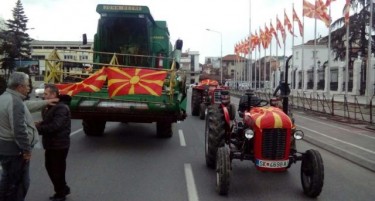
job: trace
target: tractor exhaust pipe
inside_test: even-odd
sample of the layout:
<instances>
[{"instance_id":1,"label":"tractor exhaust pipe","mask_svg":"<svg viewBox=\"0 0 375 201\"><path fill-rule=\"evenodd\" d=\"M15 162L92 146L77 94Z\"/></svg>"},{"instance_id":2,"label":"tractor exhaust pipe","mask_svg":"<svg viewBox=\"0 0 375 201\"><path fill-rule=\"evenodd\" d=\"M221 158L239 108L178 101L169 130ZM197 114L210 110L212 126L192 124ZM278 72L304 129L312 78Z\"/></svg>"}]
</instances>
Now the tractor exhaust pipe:
<instances>
[{"instance_id":1,"label":"tractor exhaust pipe","mask_svg":"<svg viewBox=\"0 0 375 201\"><path fill-rule=\"evenodd\" d=\"M288 57L286 61L285 72L285 77L284 81L285 79L284 90L285 92L288 91L288 75L289 61L291 60L292 56L292 55ZM285 95L283 98L283 112L288 115L288 95Z\"/></svg>"}]
</instances>

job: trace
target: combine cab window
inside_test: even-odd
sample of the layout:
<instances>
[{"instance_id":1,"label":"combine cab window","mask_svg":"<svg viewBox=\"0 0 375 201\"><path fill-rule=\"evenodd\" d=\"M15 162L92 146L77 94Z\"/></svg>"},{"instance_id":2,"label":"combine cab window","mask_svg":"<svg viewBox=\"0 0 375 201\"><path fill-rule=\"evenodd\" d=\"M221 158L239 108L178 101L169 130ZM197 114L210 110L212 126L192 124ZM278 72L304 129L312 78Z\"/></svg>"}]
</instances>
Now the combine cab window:
<instances>
[{"instance_id":1,"label":"combine cab window","mask_svg":"<svg viewBox=\"0 0 375 201\"><path fill-rule=\"evenodd\" d=\"M147 18L125 17L107 17L101 19L101 36L99 36L101 41L101 49L100 51L114 53L126 54L128 56L119 56L118 61L123 65L132 65L137 66L146 65L147 59L142 58L138 55L148 55L150 50L149 43L149 34L147 28ZM105 63L109 63L113 55L108 55L101 58L101 62Z\"/></svg>"}]
</instances>

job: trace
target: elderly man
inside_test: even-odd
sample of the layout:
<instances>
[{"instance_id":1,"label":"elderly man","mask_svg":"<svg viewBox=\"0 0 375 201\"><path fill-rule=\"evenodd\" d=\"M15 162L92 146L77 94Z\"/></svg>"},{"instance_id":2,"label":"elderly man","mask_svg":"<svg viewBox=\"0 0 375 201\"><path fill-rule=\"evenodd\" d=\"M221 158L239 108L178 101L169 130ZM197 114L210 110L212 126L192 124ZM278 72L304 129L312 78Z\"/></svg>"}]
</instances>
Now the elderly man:
<instances>
[{"instance_id":1,"label":"elderly man","mask_svg":"<svg viewBox=\"0 0 375 201\"><path fill-rule=\"evenodd\" d=\"M33 146L38 142L38 132L34 124L34 122L30 112L34 112L39 110L48 105L53 105L59 100L57 99L30 101L24 102L28 94L30 88L28 75L21 72L14 72L9 78L6 91L0 96L0 159L2 170L0 185L0 201L23 201L26 196L30 182L29 171L29 163Z\"/></svg>"}]
</instances>

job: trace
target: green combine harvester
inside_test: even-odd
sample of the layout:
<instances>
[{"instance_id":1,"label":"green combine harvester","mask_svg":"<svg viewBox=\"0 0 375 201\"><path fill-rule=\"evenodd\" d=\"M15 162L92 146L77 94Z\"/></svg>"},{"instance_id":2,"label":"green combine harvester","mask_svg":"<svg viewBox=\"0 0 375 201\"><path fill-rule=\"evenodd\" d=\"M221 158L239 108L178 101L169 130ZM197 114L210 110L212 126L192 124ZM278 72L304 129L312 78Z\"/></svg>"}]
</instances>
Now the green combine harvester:
<instances>
[{"instance_id":1,"label":"green combine harvester","mask_svg":"<svg viewBox=\"0 0 375 201\"><path fill-rule=\"evenodd\" d=\"M98 23L97 32L94 37L94 42L93 65L94 72L100 69L104 66L112 66L122 68L132 68L158 70L167 70L168 72L162 88L162 92L160 96L149 95L145 94L132 94L116 96L110 98L106 85L99 92L81 92L73 96L70 105L73 120L74 119L82 119L83 129L86 135L91 136L98 136L103 135L106 121L119 122L156 123L157 137L168 138L173 135L172 124L178 121L183 121L186 117L186 101L185 76L178 71L182 45L182 40L177 40L173 49L166 21L155 21L151 15L149 8L145 6L123 5L112 5L98 4L96 11L101 15ZM84 44L86 39L84 34Z\"/></svg>"}]
</instances>

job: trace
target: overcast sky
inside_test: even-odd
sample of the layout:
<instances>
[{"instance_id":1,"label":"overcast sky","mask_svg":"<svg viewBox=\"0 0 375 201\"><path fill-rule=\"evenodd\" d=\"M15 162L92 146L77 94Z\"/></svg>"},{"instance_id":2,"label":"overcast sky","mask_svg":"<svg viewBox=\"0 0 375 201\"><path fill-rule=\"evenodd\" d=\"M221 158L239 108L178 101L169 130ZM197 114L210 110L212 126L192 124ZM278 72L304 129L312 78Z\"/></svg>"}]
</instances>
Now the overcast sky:
<instances>
[{"instance_id":1,"label":"overcast sky","mask_svg":"<svg viewBox=\"0 0 375 201\"><path fill-rule=\"evenodd\" d=\"M148 6L155 20L163 20L167 21L171 37L172 43L179 38L184 41L183 51L189 49L192 51L199 51L200 55L200 62L204 63L204 57L211 56L220 56L220 34L208 31L206 29L214 30L222 33L223 47L223 56L230 54L234 54L234 48L235 44L242 40L249 34L250 0L125 0L22 0L26 16L29 18L28 27L35 29L29 30L30 36L35 39L42 40L59 40L80 41L83 33L87 33L88 37L91 42L96 31L97 21L99 17L95 10L97 4L113 4L144 5ZM268 27L271 20L274 27L276 26L276 14L283 23L285 9L290 20L292 20L292 7L293 3L298 16L302 20L302 0L251 0L251 20L252 31L259 30L259 26L263 29L265 22ZM0 17L6 20L12 18L12 10L16 4L16 0L2 0L0 8ZM314 20L305 17L305 41L314 39ZM336 0L332 5L332 15L333 21L342 16L342 12L345 0ZM317 20L317 36L322 35L327 35L328 31L323 22ZM286 51L286 55L291 55L292 38L288 33ZM302 37L295 37L294 44L297 45L302 43ZM297 22L295 24L295 32L299 34ZM283 49L278 49L278 55L283 55ZM277 53L273 44L273 56ZM313 0L307 0L313 3Z\"/></svg>"}]
</instances>

